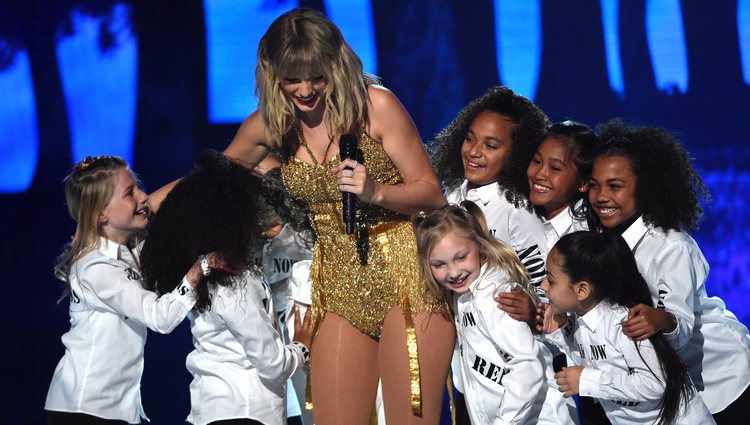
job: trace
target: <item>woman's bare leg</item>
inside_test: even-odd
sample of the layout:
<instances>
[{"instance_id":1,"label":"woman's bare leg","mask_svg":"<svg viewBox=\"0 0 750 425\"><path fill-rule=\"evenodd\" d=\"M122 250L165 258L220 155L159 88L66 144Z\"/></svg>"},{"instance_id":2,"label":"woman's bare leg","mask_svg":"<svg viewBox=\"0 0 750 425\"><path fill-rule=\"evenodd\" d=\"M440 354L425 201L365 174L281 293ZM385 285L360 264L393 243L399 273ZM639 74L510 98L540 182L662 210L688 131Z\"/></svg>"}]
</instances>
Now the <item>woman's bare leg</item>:
<instances>
[{"instance_id":1,"label":"woman's bare leg","mask_svg":"<svg viewBox=\"0 0 750 425\"><path fill-rule=\"evenodd\" d=\"M401 308L396 306L387 314L382 330L379 353L386 420L387 424L438 424L440 419L442 403L455 340L455 328L452 322L440 314L427 313L415 315L414 320L418 350L422 407L422 417L414 416L411 409L410 383L411 378L406 340L406 329L405 320Z\"/></svg>"},{"instance_id":2,"label":"woman's bare leg","mask_svg":"<svg viewBox=\"0 0 750 425\"><path fill-rule=\"evenodd\" d=\"M325 316L320 325L311 350L311 380L314 418L316 425L369 425L372 418L379 378L378 355L378 342L361 332L340 316L329 312Z\"/></svg>"}]
</instances>

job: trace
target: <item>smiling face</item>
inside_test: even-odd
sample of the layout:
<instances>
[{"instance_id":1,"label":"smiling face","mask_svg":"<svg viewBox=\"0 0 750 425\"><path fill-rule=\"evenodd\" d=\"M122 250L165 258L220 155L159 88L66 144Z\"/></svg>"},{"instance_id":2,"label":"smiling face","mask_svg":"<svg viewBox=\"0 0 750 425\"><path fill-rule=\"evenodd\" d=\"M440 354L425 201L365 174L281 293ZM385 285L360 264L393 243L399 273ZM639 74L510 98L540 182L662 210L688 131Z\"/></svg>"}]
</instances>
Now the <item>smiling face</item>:
<instances>
[{"instance_id":1,"label":"smiling face","mask_svg":"<svg viewBox=\"0 0 750 425\"><path fill-rule=\"evenodd\" d=\"M603 156L595 159L591 178L589 182L589 200L601 222L605 228L613 228L638 214L637 196L636 192L637 186L637 178L628 158L621 156Z\"/></svg>"},{"instance_id":2,"label":"smiling face","mask_svg":"<svg viewBox=\"0 0 750 425\"><path fill-rule=\"evenodd\" d=\"M286 77L281 82L281 87L286 96L292 100L295 105L300 111L305 112L313 111L324 106L323 101L324 92L327 85L326 79L322 76L317 76L308 78L292 77Z\"/></svg>"},{"instance_id":3,"label":"smiling face","mask_svg":"<svg viewBox=\"0 0 750 425\"><path fill-rule=\"evenodd\" d=\"M125 168L120 168L115 175L115 186L111 198L99 216L99 223L106 238L121 244L127 244L141 230L145 228L148 222L148 209L146 205L148 197L139 187L131 171Z\"/></svg>"},{"instance_id":4,"label":"smiling face","mask_svg":"<svg viewBox=\"0 0 750 425\"><path fill-rule=\"evenodd\" d=\"M464 175L469 184L469 188L474 188L496 182L507 165L511 154L512 142L512 132L515 125L510 118L491 111L483 111L477 115L470 125L461 148L461 153L464 170Z\"/></svg>"},{"instance_id":5,"label":"smiling face","mask_svg":"<svg viewBox=\"0 0 750 425\"><path fill-rule=\"evenodd\" d=\"M586 187L584 182L578 178L578 171L575 164L570 159L566 149L566 140L555 137L546 137L540 145L527 169L527 174L530 191L529 199L534 205L541 206L545 209L546 218L550 219L562 212L576 195L577 191L585 191Z\"/></svg>"},{"instance_id":6,"label":"smiling face","mask_svg":"<svg viewBox=\"0 0 750 425\"><path fill-rule=\"evenodd\" d=\"M436 282L442 286L457 293L463 293L468 292L470 286L480 274L481 264L478 244L466 238L460 237L453 232L449 232L441 238L439 242L433 247L429 254L429 263L432 274Z\"/></svg>"}]
</instances>

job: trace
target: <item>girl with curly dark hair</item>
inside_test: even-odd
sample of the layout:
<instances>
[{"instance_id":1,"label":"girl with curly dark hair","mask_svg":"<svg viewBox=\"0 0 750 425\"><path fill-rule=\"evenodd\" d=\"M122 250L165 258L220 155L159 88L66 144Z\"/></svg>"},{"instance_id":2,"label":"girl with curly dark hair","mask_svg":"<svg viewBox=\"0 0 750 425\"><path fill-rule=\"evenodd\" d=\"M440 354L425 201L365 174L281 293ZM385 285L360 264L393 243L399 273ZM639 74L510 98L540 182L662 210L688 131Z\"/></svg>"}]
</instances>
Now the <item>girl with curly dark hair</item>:
<instances>
[{"instance_id":1,"label":"girl with curly dark hair","mask_svg":"<svg viewBox=\"0 0 750 425\"><path fill-rule=\"evenodd\" d=\"M312 332L308 313L303 323L295 311L295 341L285 345L277 330L275 314L270 290L261 270L253 264L255 250L268 222L259 203L274 205L277 212L286 210L283 197L275 189L275 184L253 174L250 170L215 151L206 151L199 156L196 168L176 185L163 202L148 228L149 235L142 250L141 263L146 286L159 293L172 291L174 278L193 257L213 252L234 268L228 271L213 269L203 264L203 274L197 287L198 301L189 316L195 349L188 356L186 365L194 378L190 386L191 410L187 420L195 425L233 419L250 424L285 424L285 385L289 377L307 361ZM279 214L286 223L295 223L290 214Z\"/></svg>"},{"instance_id":2,"label":"girl with curly dark hair","mask_svg":"<svg viewBox=\"0 0 750 425\"><path fill-rule=\"evenodd\" d=\"M702 212L699 200L708 198L707 191L686 150L671 133L661 128L628 126L619 121L613 121L599 127L599 133L604 143L598 150L589 184L589 201L602 229L621 234L633 251L639 268L649 286L655 307L644 304L633 305L622 330L632 339L643 340L657 333L663 333L688 366L693 382L718 423L745 423L743 408L750 400L750 336L746 327L728 310L721 299L707 296L705 284L709 267L697 244L686 232L696 228Z\"/></svg>"},{"instance_id":3,"label":"girl with curly dark hair","mask_svg":"<svg viewBox=\"0 0 750 425\"><path fill-rule=\"evenodd\" d=\"M544 278L544 259L547 253L546 242L540 220L532 214L527 198L528 188L526 169L544 135L548 122L546 115L528 99L515 93L507 87L498 86L492 88L462 109L451 123L437 135L433 145L432 163L445 191L449 203L471 200L478 204L487 218L489 230L495 238L516 250L528 271L536 286Z\"/></svg>"}]
</instances>

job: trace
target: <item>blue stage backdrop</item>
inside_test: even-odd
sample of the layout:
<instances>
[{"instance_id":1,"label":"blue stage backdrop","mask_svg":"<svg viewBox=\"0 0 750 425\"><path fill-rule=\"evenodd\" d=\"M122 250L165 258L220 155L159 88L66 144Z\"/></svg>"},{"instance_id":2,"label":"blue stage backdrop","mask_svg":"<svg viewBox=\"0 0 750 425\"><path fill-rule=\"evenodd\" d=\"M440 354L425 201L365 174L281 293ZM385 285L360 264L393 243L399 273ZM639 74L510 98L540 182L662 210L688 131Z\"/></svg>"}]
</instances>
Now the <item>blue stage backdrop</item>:
<instances>
[{"instance_id":1,"label":"blue stage backdrop","mask_svg":"<svg viewBox=\"0 0 750 425\"><path fill-rule=\"evenodd\" d=\"M430 1L362 0L213 0L177 2L90 0L0 0L0 197L2 201L2 275L6 292L5 323L0 333L6 344L0 374L5 390L0 404L4 424L43 424L43 404L52 371L64 350L59 338L68 328L67 300L56 303L63 286L52 277L52 263L75 228L64 207L62 179L74 163L87 155L112 154L127 157L150 191L186 173L200 149L225 147L243 118L255 109L254 76L257 43L268 25L280 13L298 5L321 10L337 23L369 72L377 73L408 109L427 142L469 101L494 84L504 84L534 100L555 121L572 118L592 125L620 116L628 122L663 126L675 131L691 152L713 198L696 238L711 266L707 292L721 297L745 324L750 323L750 212L750 146L750 115L750 0L689 1L671 0L434 0ZM142 391L146 410L155 424L181 424L189 409L188 382L183 360L191 348L189 331L184 323L171 336L150 335Z\"/></svg>"}]
</instances>

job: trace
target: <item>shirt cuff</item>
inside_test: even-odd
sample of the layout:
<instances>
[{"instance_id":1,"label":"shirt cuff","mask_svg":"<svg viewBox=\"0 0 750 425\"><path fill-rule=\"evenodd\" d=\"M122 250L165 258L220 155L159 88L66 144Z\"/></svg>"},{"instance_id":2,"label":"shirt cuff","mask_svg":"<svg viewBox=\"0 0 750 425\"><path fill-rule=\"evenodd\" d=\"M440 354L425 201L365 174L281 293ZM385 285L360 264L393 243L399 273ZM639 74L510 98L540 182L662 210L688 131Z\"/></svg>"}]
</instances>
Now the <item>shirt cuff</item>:
<instances>
[{"instance_id":1,"label":"shirt cuff","mask_svg":"<svg viewBox=\"0 0 750 425\"><path fill-rule=\"evenodd\" d=\"M197 300L197 293L188 280L187 281L187 275L182 278L181 283L174 291L177 300L184 306L189 310L194 306Z\"/></svg>"},{"instance_id":2,"label":"shirt cuff","mask_svg":"<svg viewBox=\"0 0 750 425\"><path fill-rule=\"evenodd\" d=\"M584 367L580 376L579 383L579 395L590 397L596 397L599 392L599 387L601 383L601 376L604 371L597 369L588 367Z\"/></svg>"},{"instance_id":3,"label":"shirt cuff","mask_svg":"<svg viewBox=\"0 0 750 425\"><path fill-rule=\"evenodd\" d=\"M307 346L306 346L302 343L298 341L292 341L292 346L297 348L297 350L304 361L304 365L308 365L309 364L310 356L310 352Z\"/></svg>"}]
</instances>

